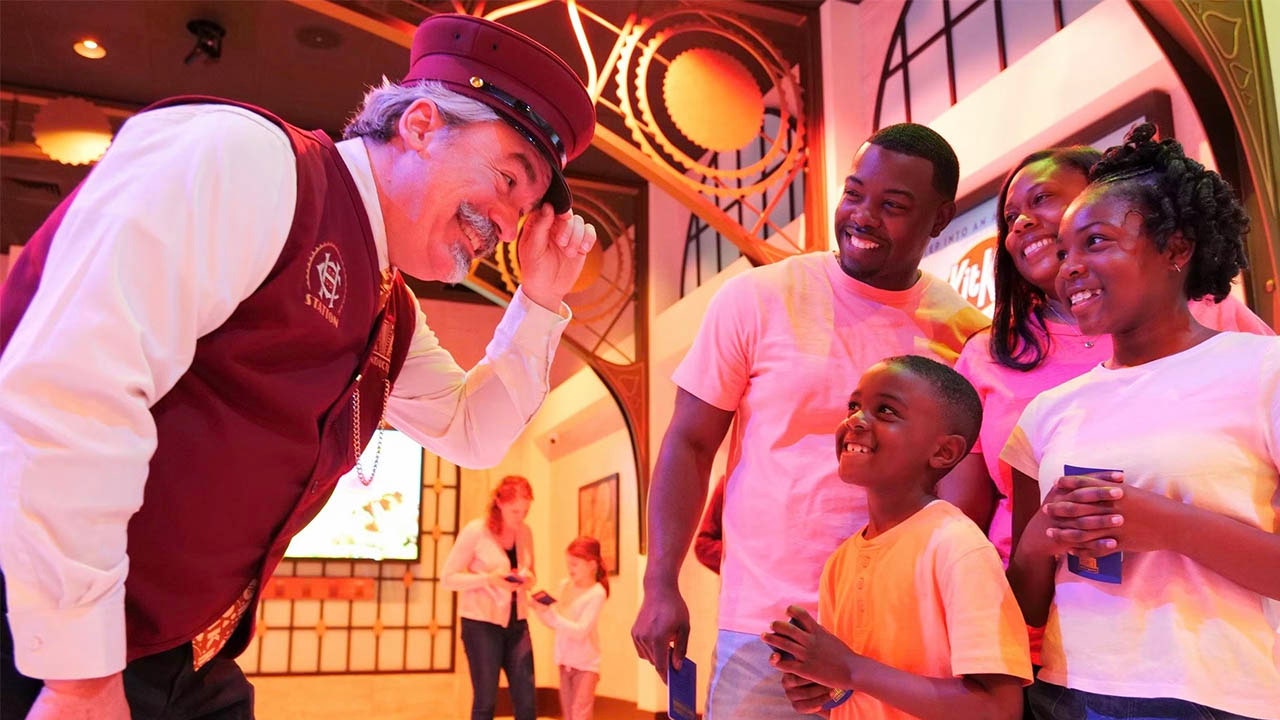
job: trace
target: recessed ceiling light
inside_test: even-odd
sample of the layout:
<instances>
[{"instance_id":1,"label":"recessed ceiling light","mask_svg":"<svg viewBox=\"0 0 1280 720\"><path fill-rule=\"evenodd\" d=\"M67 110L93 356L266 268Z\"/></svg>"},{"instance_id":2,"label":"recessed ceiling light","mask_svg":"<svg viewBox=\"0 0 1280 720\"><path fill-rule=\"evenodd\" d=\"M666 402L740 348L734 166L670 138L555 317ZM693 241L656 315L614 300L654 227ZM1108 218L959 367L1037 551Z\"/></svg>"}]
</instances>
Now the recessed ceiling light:
<instances>
[{"instance_id":1,"label":"recessed ceiling light","mask_svg":"<svg viewBox=\"0 0 1280 720\"><path fill-rule=\"evenodd\" d=\"M327 27L311 25L298 28L295 32L295 37L298 42L305 47L317 50L333 50L342 44L342 37L335 31Z\"/></svg>"},{"instance_id":2,"label":"recessed ceiling light","mask_svg":"<svg viewBox=\"0 0 1280 720\"><path fill-rule=\"evenodd\" d=\"M81 56L90 59L100 59L106 56L106 49L94 39L86 38L75 43L73 46L74 51Z\"/></svg>"}]
</instances>

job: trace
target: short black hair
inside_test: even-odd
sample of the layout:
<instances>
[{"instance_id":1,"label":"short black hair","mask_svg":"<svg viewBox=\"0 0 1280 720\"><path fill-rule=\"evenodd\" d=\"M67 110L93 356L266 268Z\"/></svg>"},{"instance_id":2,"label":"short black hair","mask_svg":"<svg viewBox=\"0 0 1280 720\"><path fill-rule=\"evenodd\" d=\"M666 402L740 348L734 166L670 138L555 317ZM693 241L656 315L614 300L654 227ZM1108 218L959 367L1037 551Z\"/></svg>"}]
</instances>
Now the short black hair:
<instances>
[{"instance_id":1,"label":"short black hair","mask_svg":"<svg viewBox=\"0 0 1280 720\"><path fill-rule=\"evenodd\" d=\"M927 382L934 391L943 412L948 432L960 435L966 439L966 452L970 451L977 439L982 422L983 410L980 398L971 383L962 375L950 367L935 360L917 355L903 355L887 358L882 361L887 366L904 370Z\"/></svg>"},{"instance_id":2,"label":"short black hair","mask_svg":"<svg viewBox=\"0 0 1280 720\"><path fill-rule=\"evenodd\" d=\"M1144 218L1143 230L1162 252L1176 232L1193 244L1193 253L1185 268L1184 289L1189 299L1196 300L1210 295L1219 303L1230 293L1232 280L1248 265L1244 237L1249 229L1249 217L1234 191L1220 175L1185 155L1181 144L1172 138L1160 140L1154 123L1143 123L1130 130L1121 145L1109 148L1090 173L1090 181L1141 205Z\"/></svg>"},{"instance_id":3,"label":"short black hair","mask_svg":"<svg viewBox=\"0 0 1280 720\"><path fill-rule=\"evenodd\" d=\"M1085 145L1050 148L1034 152L1024 157L1006 175L998 195L996 209L997 236L995 256L993 317L989 345L992 358L1005 367L1026 372L1038 367L1048 353L1048 335L1044 324L1043 311L1048 301L1044 292L1021 276L1005 244L1010 230L1004 211L1013 179L1024 167L1049 159L1057 168L1068 168L1079 172L1080 177L1087 179L1091 168L1102 156L1101 152Z\"/></svg>"},{"instance_id":4,"label":"short black hair","mask_svg":"<svg viewBox=\"0 0 1280 720\"><path fill-rule=\"evenodd\" d=\"M887 150L925 159L933 166L933 188L949 201L955 201L959 176L959 164L954 149L940 134L926 126L914 123L899 123L882 128L873 134L867 142Z\"/></svg>"}]
</instances>

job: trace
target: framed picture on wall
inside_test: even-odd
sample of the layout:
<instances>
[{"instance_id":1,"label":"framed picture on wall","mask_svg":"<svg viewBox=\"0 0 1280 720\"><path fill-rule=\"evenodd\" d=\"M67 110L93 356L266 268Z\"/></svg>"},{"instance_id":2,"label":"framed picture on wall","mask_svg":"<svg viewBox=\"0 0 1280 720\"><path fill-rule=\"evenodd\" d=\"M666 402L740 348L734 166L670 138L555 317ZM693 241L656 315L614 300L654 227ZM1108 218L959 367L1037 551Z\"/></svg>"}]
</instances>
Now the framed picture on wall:
<instances>
[{"instance_id":1,"label":"framed picture on wall","mask_svg":"<svg viewBox=\"0 0 1280 720\"><path fill-rule=\"evenodd\" d=\"M618 550L619 544L619 508L618 504L619 474L615 473L580 487L578 494L578 535L593 537L600 542L602 556L607 573L611 575L619 574Z\"/></svg>"}]
</instances>

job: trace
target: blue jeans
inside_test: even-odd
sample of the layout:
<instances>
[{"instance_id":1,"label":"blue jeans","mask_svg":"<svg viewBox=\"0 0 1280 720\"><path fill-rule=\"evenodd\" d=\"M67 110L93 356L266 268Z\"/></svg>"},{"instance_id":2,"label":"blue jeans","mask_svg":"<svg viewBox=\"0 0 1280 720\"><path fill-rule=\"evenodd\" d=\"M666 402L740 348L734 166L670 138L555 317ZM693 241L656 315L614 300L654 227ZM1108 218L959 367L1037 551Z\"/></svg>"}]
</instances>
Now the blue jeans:
<instances>
[{"instance_id":1,"label":"blue jeans","mask_svg":"<svg viewBox=\"0 0 1280 720\"><path fill-rule=\"evenodd\" d=\"M716 642L710 693L707 705L706 720L803 720L814 717L794 711L781 686L781 673L768 662L773 650L755 634L719 630Z\"/></svg>"},{"instance_id":2,"label":"blue jeans","mask_svg":"<svg viewBox=\"0 0 1280 720\"><path fill-rule=\"evenodd\" d=\"M461 638L468 661L473 692L471 720L492 720L494 716L500 671L505 672L514 709L515 720L536 720L534 665L531 641L526 620L516 620L504 627L491 623L463 618L461 622Z\"/></svg>"},{"instance_id":3,"label":"blue jeans","mask_svg":"<svg viewBox=\"0 0 1280 720\"><path fill-rule=\"evenodd\" d=\"M1179 699L1167 698L1134 698L1096 694L1063 687L1037 680L1027 691L1026 697L1033 715L1039 720L1251 720L1246 717Z\"/></svg>"}]
</instances>

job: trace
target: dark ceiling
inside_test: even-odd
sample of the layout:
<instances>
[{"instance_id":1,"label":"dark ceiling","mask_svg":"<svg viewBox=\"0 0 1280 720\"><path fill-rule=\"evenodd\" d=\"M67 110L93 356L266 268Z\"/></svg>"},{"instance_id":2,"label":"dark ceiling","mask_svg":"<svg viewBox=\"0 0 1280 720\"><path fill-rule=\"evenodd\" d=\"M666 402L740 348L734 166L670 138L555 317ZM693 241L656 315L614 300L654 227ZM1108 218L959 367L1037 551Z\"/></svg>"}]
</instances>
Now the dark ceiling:
<instances>
[{"instance_id":1,"label":"dark ceiling","mask_svg":"<svg viewBox=\"0 0 1280 720\"><path fill-rule=\"evenodd\" d=\"M403 75L407 61L406 47L366 29L372 24L401 37L427 15L459 9L488 12L513 4L508 0L365 0L358 2L297 2L281 0L0 0L0 83L6 91L0 113L4 142L0 156L0 213L4 218L0 249L25 240L54 205L87 171L88 167L69 167L45 160L31 147L30 124L38 105L13 101L13 93L33 92L46 97L78 95L118 109L116 125L132 111L172 94L200 94L231 98L263 106L298 125L338 133L370 84ZM669 10L711 7L743 17L791 58L803 53L804 20L822 0L753 3L729 0L580 0L580 5L620 27L631 13L650 18ZM554 0L542 6L504 17L501 21L538 38L559 53L584 77L587 70L569 26L563 1ZM569 166L570 174L632 185L642 182L636 174L593 147ZM187 24L196 19L212 21L225 29L220 58L214 63L199 55L186 62L197 42ZM108 50L105 58L91 61L74 53L71 45L85 37L95 38ZM592 46L608 49L614 40L599 25L585 23ZM352 24L342 16L361 17L366 30ZM28 152L14 152L14 146L26 144Z\"/></svg>"}]
</instances>

